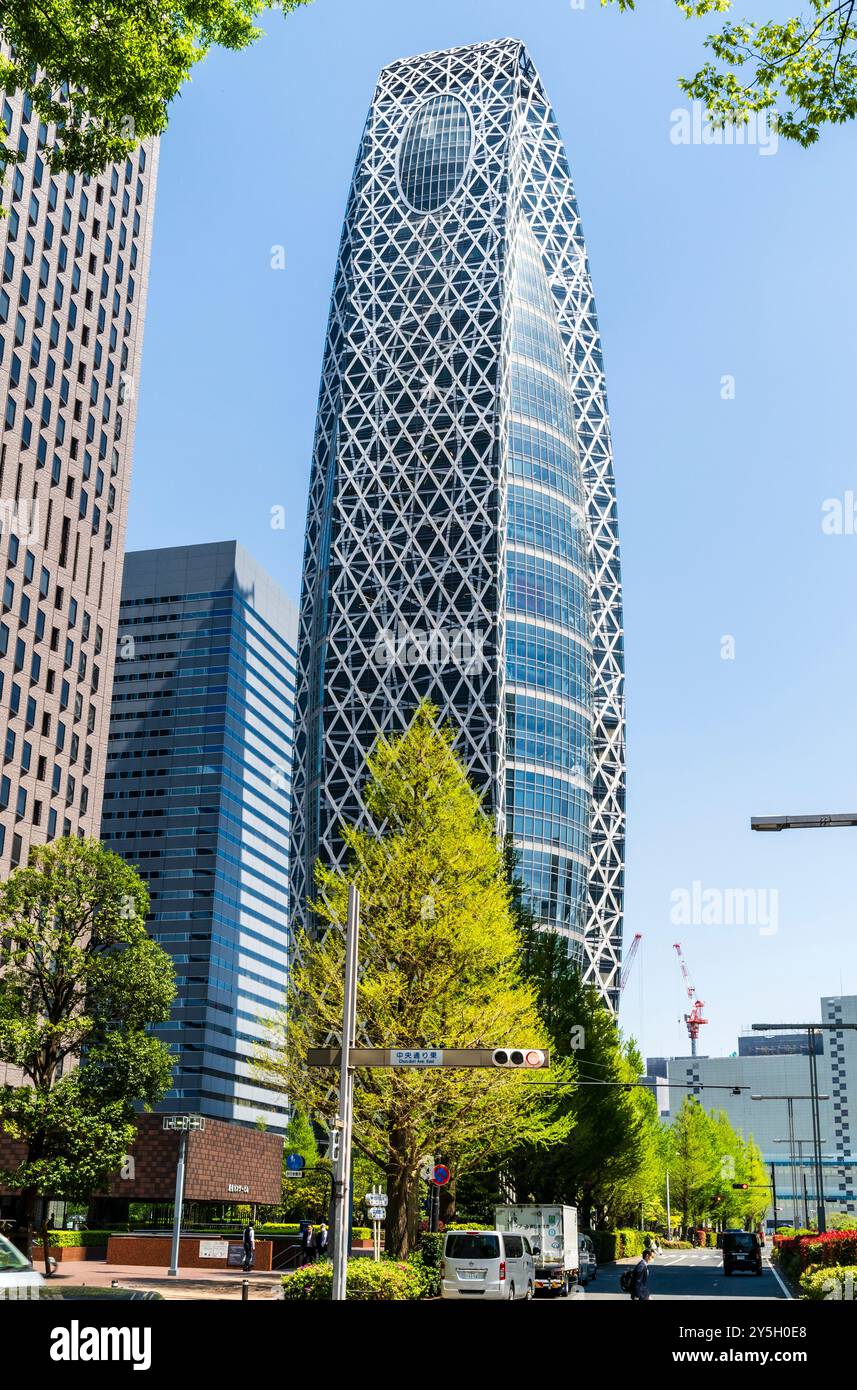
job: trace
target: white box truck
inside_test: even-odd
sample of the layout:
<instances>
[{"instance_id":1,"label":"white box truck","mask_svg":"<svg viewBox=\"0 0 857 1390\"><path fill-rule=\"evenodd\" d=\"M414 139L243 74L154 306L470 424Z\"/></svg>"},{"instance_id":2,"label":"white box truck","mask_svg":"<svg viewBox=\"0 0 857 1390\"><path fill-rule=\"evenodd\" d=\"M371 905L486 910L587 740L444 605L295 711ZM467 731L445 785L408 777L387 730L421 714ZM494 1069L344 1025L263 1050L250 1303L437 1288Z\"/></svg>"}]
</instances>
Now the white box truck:
<instances>
[{"instance_id":1,"label":"white box truck","mask_svg":"<svg viewBox=\"0 0 857 1390\"><path fill-rule=\"evenodd\" d=\"M579 1249L577 1209L571 1206L555 1205L508 1205L495 1207L495 1223L498 1231L523 1235L528 1238L534 1255L536 1291L567 1296L579 1278Z\"/></svg>"}]
</instances>

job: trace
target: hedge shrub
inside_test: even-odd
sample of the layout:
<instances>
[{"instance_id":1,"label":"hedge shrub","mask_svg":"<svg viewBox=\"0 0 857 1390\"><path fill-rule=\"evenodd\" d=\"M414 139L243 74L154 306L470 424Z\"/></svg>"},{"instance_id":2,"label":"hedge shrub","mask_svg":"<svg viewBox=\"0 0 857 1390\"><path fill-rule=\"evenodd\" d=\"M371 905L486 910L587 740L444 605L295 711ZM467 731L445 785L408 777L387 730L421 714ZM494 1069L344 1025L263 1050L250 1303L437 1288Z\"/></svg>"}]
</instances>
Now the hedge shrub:
<instances>
[{"instance_id":1,"label":"hedge shrub","mask_svg":"<svg viewBox=\"0 0 857 1390\"><path fill-rule=\"evenodd\" d=\"M834 1265L832 1266L810 1266L801 1275L799 1285L801 1296L809 1300L857 1300L857 1265Z\"/></svg>"},{"instance_id":2,"label":"hedge shrub","mask_svg":"<svg viewBox=\"0 0 857 1390\"><path fill-rule=\"evenodd\" d=\"M96 1246L106 1246L112 1232L105 1230L94 1230L84 1229L79 1231L67 1230L49 1230L48 1234L51 1246L58 1248L66 1248ZM36 1242L41 1243L40 1233L36 1232Z\"/></svg>"},{"instance_id":3,"label":"hedge shrub","mask_svg":"<svg viewBox=\"0 0 857 1390\"><path fill-rule=\"evenodd\" d=\"M346 1293L347 1300L364 1301L413 1301L425 1297L426 1277L416 1263L417 1256L409 1262L399 1262L383 1259L378 1263L369 1259L358 1259L348 1262ZM330 1301L332 1293L333 1266L330 1262L305 1266L282 1277L283 1297L287 1301L301 1300Z\"/></svg>"},{"instance_id":4,"label":"hedge shrub","mask_svg":"<svg viewBox=\"0 0 857 1390\"><path fill-rule=\"evenodd\" d=\"M613 1230L596 1230L589 1232L594 1243L599 1263L606 1263L621 1259L641 1255L646 1237L648 1233L629 1228L620 1228Z\"/></svg>"},{"instance_id":5,"label":"hedge shrub","mask_svg":"<svg viewBox=\"0 0 857 1390\"><path fill-rule=\"evenodd\" d=\"M427 1232L421 1235L419 1242L418 1251L425 1264L439 1269L444 1243L444 1234L440 1232L435 1233Z\"/></svg>"}]
</instances>

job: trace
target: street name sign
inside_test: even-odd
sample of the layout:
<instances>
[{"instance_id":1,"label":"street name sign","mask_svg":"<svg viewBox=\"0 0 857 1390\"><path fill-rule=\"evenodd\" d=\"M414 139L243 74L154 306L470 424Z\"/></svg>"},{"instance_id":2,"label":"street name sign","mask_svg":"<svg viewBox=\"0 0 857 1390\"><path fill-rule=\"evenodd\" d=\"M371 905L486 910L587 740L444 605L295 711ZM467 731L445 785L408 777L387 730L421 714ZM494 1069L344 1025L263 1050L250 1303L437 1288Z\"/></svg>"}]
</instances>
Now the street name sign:
<instances>
[{"instance_id":1,"label":"street name sign","mask_svg":"<svg viewBox=\"0 0 857 1390\"><path fill-rule=\"evenodd\" d=\"M436 1049L391 1049L390 1054L390 1060L389 1065L393 1067L421 1067L442 1066L444 1062L444 1054L442 1050Z\"/></svg>"}]
</instances>

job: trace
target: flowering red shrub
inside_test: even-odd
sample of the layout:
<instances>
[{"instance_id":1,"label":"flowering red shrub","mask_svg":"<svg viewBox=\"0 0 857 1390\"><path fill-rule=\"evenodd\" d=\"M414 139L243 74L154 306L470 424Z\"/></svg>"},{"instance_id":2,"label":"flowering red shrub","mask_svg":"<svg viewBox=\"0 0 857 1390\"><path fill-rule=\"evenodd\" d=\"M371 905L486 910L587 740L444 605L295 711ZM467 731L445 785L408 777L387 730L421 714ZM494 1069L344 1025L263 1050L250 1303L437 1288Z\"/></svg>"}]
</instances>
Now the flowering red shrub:
<instances>
[{"instance_id":1,"label":"flowering red shrub","mask_svg":"<svg viewBox=\"0 0 857 1390\"><path fill-rule=\"evenodd\" d=\"M825 1266L857 1264L857 1231L833 1231L822 1234L799 1238L798 1244L802 1271L810 1264Z\"/></svg>"},{"instance_id":2,"label":"flowering red shrub","mask_svg":"<svg viewBox=\"0 0 857 1390\"><path fill-rule=\"evenodd\" d=\"M800 1273L810 1265L846 1265L857 1264L857 1231L826 1231L823 1236L814 1231L812 1235L796 1236L774 1236L774 1243L780 1258L785 1265L794 1265Z\"/></svg>"}]
</instances>

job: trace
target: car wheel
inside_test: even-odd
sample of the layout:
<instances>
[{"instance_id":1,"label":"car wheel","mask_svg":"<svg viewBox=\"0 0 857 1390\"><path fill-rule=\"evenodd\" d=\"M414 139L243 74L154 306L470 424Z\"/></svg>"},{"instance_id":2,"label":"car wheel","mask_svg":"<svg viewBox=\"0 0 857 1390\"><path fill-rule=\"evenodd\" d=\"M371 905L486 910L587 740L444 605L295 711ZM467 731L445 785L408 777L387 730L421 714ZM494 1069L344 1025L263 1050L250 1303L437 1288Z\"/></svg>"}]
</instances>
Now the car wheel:
<instances>
[{"instance_id":1,"label":"car wheel","mask_svg":"<svg viewBox=\"0 0 857 1390\"><path fill-rule=\"evenodd\" d=\"M508 1294L509 1301L515 1301L515 1288L514 1283L511 1283L509 1289L509 1296Z\"/></svg>"},{"instance_id":2,"label":"car wheel","mask_svg":"<svg viewBox=\"0 0 857 1390\"><path fill-rule=\"evenodd\" d=\"M562 1297L564 1298L569 1296L571 1289L571 1281L568 1275L564 1275L562 1287L560 1292Z\"/></svg>"},{"instance_id":3,"label":"car wheel","mask_svg":"<svg viewBox=\"0 0 857 1390\"><path fill-rule=\"evenodd\" d=\"M527 1286L526 1301L531 1301L534 1296L534 1291L533 1286L530 1281Z\"/></svg>"}]
</instances>

